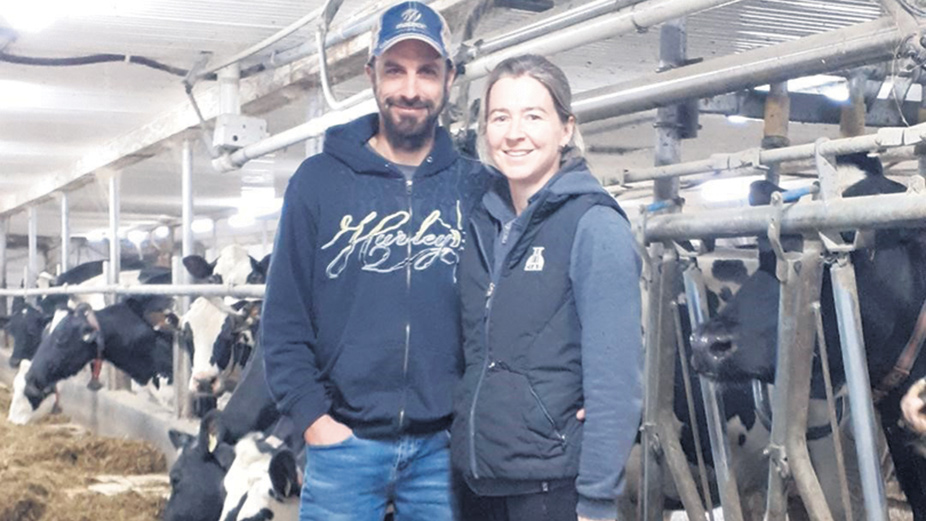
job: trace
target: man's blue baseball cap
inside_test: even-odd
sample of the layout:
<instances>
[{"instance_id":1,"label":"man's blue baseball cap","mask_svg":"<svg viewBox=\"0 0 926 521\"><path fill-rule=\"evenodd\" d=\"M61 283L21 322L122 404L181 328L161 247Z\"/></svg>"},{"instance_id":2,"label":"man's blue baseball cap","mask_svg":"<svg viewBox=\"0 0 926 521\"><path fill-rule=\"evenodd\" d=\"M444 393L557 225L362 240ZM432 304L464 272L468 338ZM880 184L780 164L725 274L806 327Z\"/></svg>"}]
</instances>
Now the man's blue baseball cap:
<instances>
[{"instance_id":1,"label":"man's blue baseball cap","mask_svg":"<svg viewBox=\"0 0 926 521\"><path fill-rule=\"evenodd\" d=\"M398 3L388 9L383 13L373 31L370 52L370 58L377 57L394 45L404 40L415 39L422 41L430 45L444 58L449 59L449 51L450 33L446 22L440 14L421 2L412 1Z\"/></svg>"}]
</instances>

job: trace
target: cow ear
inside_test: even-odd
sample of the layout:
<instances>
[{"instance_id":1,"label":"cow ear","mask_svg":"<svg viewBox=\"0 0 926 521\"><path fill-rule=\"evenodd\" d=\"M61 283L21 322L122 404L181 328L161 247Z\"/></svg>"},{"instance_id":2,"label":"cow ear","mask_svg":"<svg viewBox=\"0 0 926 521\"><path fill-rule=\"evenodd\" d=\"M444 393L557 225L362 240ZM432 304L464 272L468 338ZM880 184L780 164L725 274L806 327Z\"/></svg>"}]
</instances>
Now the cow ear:
<instances>
[{"instance_id":1,"label":"cow ear","mask_svg":"<svg viewBox=\"0 0 926 521\"><path fill-rule=\"evenodd\" d=\"M282 498L298 496L300 491L299 478L295 456L291 450L285 449L274 454L269 465L269 473L273 489Z\"/></svg>"},{"instance_id":2,"label":"cow ear","mask_svg":"<svg viewBox=\"0 0 926 521\"><path fill-rule=\"evenodd\" d=\"M235 454L234 447L228 443L220 442L211 453L213 457L222 469L226 471L230 468L235 458Z\"/></svg>"},{"instance_id":3,"label":"cow ear","mask_svg":"<svg viewBox=\"0 0 926 521\"><path fill-rule=\"evenodd\" d=\"M194 436L184 432L179 431L175 429L170 429L168 433L169 438L171 442L175 449L180 449L185 446L189 445L195 438Z\"/></svg>"},{"instance_id":4,"label":"cow ear","mask_svg":"<svg viewBox=\"0 0 926 521\"><path fill-rule=\"evenodd\" d=\"M269 271L270 262L271 258L271 254L266 254L260 262L260 269L261 273L267 275Z\"/></svg>"},{"instance_id":5,"label":"cow ear","mask_svg":"<svg viewBox=\"0 0 926 521\"><path fill-rule=\"evenodd\" d=\"M255 259L252 256L248 255L252 271L260 272L260 263Z\"/></svg>"},{"instance_id":6,"label":"cow ear","mask_svg":"<svg viewBox=\"0 0 926 521\"><path fill-rule=\"evenodd\" d=\"M189 273L194 277L200 279L204 279L210 277L213 273L216 262L208 263L202 256L194 255L183 257L183 263Z\"/></svg>"}]
</instances>

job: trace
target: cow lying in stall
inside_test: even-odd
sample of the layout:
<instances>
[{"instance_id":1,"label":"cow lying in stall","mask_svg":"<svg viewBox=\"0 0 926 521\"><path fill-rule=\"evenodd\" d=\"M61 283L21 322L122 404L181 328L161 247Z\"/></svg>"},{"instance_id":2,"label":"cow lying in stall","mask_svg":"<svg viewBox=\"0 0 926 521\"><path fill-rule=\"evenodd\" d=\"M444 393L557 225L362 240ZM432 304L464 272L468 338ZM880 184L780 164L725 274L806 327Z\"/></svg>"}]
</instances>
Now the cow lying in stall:
<instances>
[{"instance_id":1,"label":"cow lying in stall","mask_svg":"<svg viewBox=\"0 0 926 521\"><path fill-rule=\"evenodd\" d=\"M851 257L855 269L869 377L873 385L878 386L893 369L906 345L917 340L914 324L926 322L920 313L926 299L926 229L887 229L876 231L869 246L852 252ZM777 340L777 323L780 286L775 276L774 254L766 252L759 269L743 286L726 308L692 335L693 359L696 370L711 378L727 382L740 382L753 379L774 382ZM926 463L910 449L911 433L898 424L901 415L900 400L913 380L926 374L926 357L919 356L909 369L909 376L890 389L876 405L901 487L906 495L917 521L926 520ZM841 385L845 379L830 278L824 276L821 303L827 349L835 385ZM852 160L866 167L866 177L846 190L843 197L903 192L906 187L884 177L879 164L857 158ZM818 358L814 364L814 389L822 389L818 382L821 370ZM769 193L769 186L755 191Z\"/></svg>"},{"instance_id":2,"label":"cow lying in stall","mask_svg":"<svg viewBox=\"0 0 926 521\"><path fill-rule=\"evenodd\" d=\"M296 520L298 515L299 473L298 456L303 450L302 436L293 432L288 421L282 421L266 386L262 360L257 352L243 372L241 380L224 409L207 413L201 422L199 436L191 436L175 431L170 431L170 438L180 453L170 471L171 493L163 515L164 521L242 521L255 519Z\"/></svg>"},{"instance_id":3,"label":"cow lying in stall","mask_svg":"<svg viewBox=\"0 0 926 521\"><path fill-rule=\"evenodd\" d=\"M107 360L126 373L137 383L144 385L152 381L169 381L172 377L172 333L162 330L164 319L175 324L177 319L170 310L172 299L164 297L131 297L120 303L94 312L88 304L80 304L75 310L67 310L40 344L31 363L20 367L23 384L21 395L15 386L8 418L12 423L23 424L37 419L40 412L48 409L42 403L51 399L57 382L76 374L90 362L94 362L94 383L99 374L101 360ZM90 388L99 388L97 383Z\"/></svg>"},{"instance_id":4,"label":"cow lying in stall","mask_svg":"<svg viewBox=\"0 0 926 521\"><path fill-rule=\"evenodd\" d=\"M199 415L214 407L215 398L225 390L227 377L235 370L245 366L255 345L260 312L260 300L211 297L199 297L192 304L189 310L180 320L185 346L192 356L192 377L190 381L190 390L198 395L196 410ZM200 256L188 256L182 261L189 272L197 281L221 284L261 284L265 282L270 258L269 254L259 262L252 258L242 246L232 245L224 248L216 260L210 263Z\"/></svg>"}]
</instances>

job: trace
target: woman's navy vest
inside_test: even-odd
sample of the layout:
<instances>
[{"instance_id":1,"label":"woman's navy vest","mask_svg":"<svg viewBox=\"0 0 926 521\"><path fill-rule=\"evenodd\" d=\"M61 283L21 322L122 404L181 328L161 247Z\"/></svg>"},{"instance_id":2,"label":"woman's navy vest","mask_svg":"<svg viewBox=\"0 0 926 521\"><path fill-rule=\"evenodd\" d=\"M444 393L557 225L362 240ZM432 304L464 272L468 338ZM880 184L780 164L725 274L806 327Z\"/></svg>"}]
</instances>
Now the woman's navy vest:
<instances>
[{"instance_id":1,"label":"woman's navy vest","mask_svg":"<svg viewBox=\"0 0 926 521\"><path fill-rule=\"evenodd\" d=\"M574 416L583 405L581 358L581 330L569 275L572 246L579 220L593 206L601 204L619 208L608 194L561 195L544 192L545 200L536 201L527 226L498 274L489 273L494 265L493 247L498 227L482 207L472 217L468 244L461 256L459 278L466 370L455 400L452 446L454 463L471 479L543 481L577 476L582 426Z\"/></svg>"}]
</instances>

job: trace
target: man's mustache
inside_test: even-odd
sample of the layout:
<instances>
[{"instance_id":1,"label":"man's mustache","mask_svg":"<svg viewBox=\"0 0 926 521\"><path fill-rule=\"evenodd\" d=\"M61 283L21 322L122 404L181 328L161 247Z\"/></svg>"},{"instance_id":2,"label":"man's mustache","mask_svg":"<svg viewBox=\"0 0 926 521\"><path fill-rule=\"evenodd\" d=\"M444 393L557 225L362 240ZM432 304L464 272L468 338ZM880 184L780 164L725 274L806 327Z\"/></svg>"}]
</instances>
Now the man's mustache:
<instances>
[{"instance_id":1,"label":"man's mustache","mask_svg":"<svg viewBox=\"0 0 926 521\"><path fill-rule=\"evenodd\" d=\"M421 100L414 101L401 100L393 98L388 98L384 101L387 107L393 107L409 109L429 109L433 106L431 103Z\"/></svg>"}]
</instances>

